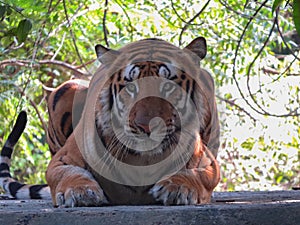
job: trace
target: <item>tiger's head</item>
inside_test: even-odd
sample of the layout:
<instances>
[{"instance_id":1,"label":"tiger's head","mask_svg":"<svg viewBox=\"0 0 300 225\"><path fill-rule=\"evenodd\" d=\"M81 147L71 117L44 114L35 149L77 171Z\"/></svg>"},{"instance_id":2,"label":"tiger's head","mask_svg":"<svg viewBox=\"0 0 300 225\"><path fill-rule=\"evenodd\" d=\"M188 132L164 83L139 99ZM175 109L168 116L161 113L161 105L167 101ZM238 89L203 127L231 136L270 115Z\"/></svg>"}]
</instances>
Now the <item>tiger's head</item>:
<instances>
[{"instance_id":1,"label":"tiger's head","mask_svg":"<svg viewBox=\"0 0 300 225\"><path fill-rule=\"evenodd\" d=\"M90 132L91 127L84 125L85 137L87 141L92 136L99 141L102 156L109 154L113 155L114 159L137 166L145 166L155 164L171 155L175 149L184 149L183 154L178 156L179 161L187 161L193 153L194 145L197 138L201 138L205 144L217 149L219 144L218 139L218 119L215 111L214 86L211 76L199 67L199 61L206 56L206 41L202 36L194 40L185 48L181 49L167 42L157 39L147 39L132 43L116 51L108 49L101 45L96 45L96 51L98 58L102 64L91 81L84 113L87 122L92 121L98 136ZM216 137L211 135L212 131L217 131ZM89 149L94 148L86 141Z\"/></svg>"}]
</instances>

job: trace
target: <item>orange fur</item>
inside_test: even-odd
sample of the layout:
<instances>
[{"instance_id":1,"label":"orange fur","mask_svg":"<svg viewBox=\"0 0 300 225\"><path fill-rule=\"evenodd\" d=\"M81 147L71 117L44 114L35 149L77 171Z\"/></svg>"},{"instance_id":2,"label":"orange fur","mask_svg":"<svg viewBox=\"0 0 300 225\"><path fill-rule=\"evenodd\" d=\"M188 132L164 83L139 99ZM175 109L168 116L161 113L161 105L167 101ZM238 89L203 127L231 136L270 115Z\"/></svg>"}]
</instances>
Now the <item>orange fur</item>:
<instances>
[{"instance_id":1,"label":"orange fur","mask_svg":"<svg viewBox=\"0 0 300 225\"><path fill-rule=\"evenodd\" d=\"M72 116L74 104L80 104L80 116L82 109L84 117L89 119L88 123L96 126L98 134L114 158L130 165L141 166L147 166L157 163L171 155L174 148L171 144L163 150L159 149L151 152L123 152L123 147L121 143L115 141L112 130L103 129L106 125L103 120L107 119L105 112L111 103L110 97L121 92L121 87L126 86L128 81L119 77L120 73L127 73L123 69L115 73L111 79L105 80L109 67L108 62L115 65L129 64L121 57L117 58L116 54L121 54L133 51L135 47L139 50L143 41L122 48L119 52L114 51L107 55L105 59L100 58L108 49L98 46L98 56L103 63L93 78L88 89L84 86L75 85L73 81L69 81L67 89L64 83L50 94L48 105L50 118L48 132L48 139L51 151L54 155L49 165L46 176L47 181L51 189L53 204L60 206L96 206L106 204L154 204L161 201L164 205L175 204L200 204L210 202L212 192L218 183L220 178L219 165L215 158L219 144L219 127L214 96L213 82L209 74L203 70L196 69L200 74L196 76L198 87L192 87L193 78L188 74L184 74L172 80L186 88L196 101L197 116L200 122L201 130L190 130L191 136L186 140L188 148L192 149L193 153L185 166L175 174L167 176L152 184L141 186L132 186L114 182L102 176L93 168L79 149L83 141L77 140L74 132L68 136L67 128L72 124ZM150 135L153 129L162 129L158 124L150 125L152 119L158 117L166 124L171 136L177 132L178 114L174 113L174 109L170 103L151 97L141 98L130 111L126 112L129 119L129 129L137 135ZM139 78L145 78L150 77L155 78L160 76L157 71L161 72L165 75L168 71L158 63L145 61L136 64L137 68L133 74L139 73ZM141 93L151 93L155 88L138 82L136 87L132 86L124 91L122 97L123 105L128 106L133 95L138 98ZM206 47L202 39L195 39L186 49L191 55L196 54L201 58L205 57ZM92 102L96 100L95 110L96 120L92 120L93 116L89 110L90 105L83 104L88 90L87 100ZM76 125L76 135L84 136L85 131L83 118ZM160 41L158 44L179 51L168 43ZM65 112L72 113L66 121L62 120L62 115L69 115ZM180 92L173 92L171 98L179 98ZM73 102L75 93L79 93L79 102ZM59 96L59 101L55 102L55 94L62 92ZM92 134L87 142L91 143L94 138ZM190 121L187 129L194 129ZM53 110L53 104L56 104L57 111ZM137 93L133 88L141 88ZM110 90L117 93L107 94ZM188 70L193 72L192 66ZM182 62L184 67L189 66ZM101 102L104 97L108 98ZM204 48L199 50L193 48ZM158 40L153 40L154 44Z\"/></svg>"}]
</instances>

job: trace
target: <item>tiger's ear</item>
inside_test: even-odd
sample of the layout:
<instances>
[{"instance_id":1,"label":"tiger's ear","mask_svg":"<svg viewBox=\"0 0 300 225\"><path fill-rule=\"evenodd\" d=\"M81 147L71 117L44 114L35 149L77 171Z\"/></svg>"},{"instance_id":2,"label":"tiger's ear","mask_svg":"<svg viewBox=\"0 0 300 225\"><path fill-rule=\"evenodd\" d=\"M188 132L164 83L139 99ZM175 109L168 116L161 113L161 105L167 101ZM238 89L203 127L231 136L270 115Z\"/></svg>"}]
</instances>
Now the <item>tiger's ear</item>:
<instances>
[{"instance_id":1,"label":"tiger's ear","mask_svg":"<svg viewBox=\"0 0 300 225\"><path fill-rule=\"evenodd\" d=\"M194 53L201 59L205 58L207 52L207 48L206 41L204 37L199 37L195 39L191 42L191 43L187 45L184 49L188 49L188 50L193 52Z\"/></svg>"},{"instance_id":2,"label":"tiger's ear","mask_svg":"<svg viewBox=\"0 0 300 225\"><path fill-rule=\"evenodd\" d=\"M117 57L120 53L119 51L113 50L105 47L99 44L95 46L95 50L96 52L97 58L101 63L105 64L113 62Z\"/></svg>"}]
</instances>

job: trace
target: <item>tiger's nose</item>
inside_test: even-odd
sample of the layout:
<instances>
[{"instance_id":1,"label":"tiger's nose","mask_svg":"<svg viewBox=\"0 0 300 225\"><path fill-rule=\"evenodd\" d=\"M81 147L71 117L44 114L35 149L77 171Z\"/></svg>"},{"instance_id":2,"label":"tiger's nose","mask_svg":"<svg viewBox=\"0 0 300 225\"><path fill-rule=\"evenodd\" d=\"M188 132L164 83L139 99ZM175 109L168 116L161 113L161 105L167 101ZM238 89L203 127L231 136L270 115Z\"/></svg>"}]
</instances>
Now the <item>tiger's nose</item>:
<instances>
[{"instance_id":1,"label":"tiger's nose","mask_svg":"<svg viewBox=\"0 0 300 225\"><path fill-rule=\"evenodd\" d=\"M150 127L149 124L137 123L139 124L136 124L139 130L148 135L148 137L151 133Z\"/></svg>"},{"instance_id":2,"label":"tiger's nose","mask_svg":"<svg viewBox=\"0 0 300 225\"><path fill-rule=\"evenodd\" d=\"M153 134L154 135L165 135L166 129L166 125L163 119L159 117L154 117L150 119L148 119L145 121L138 123L135 120L136 124L136 127L142 132L148 135L149 136Z\"/></svg>"}]
</instances>

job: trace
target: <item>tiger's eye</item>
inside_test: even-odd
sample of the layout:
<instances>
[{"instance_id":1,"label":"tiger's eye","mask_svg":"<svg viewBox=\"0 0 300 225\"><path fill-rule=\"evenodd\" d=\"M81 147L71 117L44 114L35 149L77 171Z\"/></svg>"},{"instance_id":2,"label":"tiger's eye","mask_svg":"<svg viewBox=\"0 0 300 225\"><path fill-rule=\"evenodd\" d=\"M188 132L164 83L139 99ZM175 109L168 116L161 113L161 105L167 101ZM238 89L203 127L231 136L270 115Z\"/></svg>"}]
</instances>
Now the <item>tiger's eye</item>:
<instances>
[{"instance_id":1,"label":"tiger's eye","mask_svg":"<svg viewBox=\"0 0 300 225\"><path fill-rule=\"evenodd\" d=\"M128 83L126 86L127 91L131 93L136 93L136 88L135 84L131 83Z\"/></svg>"},{"instance_id":2,"label":"tiger's eye","mask_svg":"<svg viewBox=\"0 0 300 225\"><path fill-rule=\"evenodd\" d=\"M168 83L165 83L163 87L163 91L167 92L172 90L174 85L170 82L166 82Z\"/></svg>"}]
</instances>

